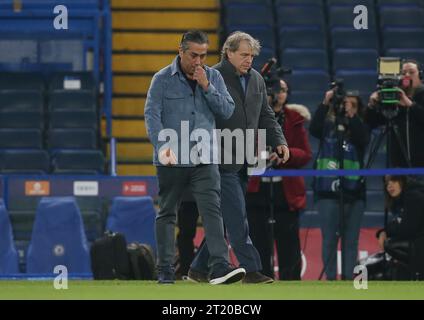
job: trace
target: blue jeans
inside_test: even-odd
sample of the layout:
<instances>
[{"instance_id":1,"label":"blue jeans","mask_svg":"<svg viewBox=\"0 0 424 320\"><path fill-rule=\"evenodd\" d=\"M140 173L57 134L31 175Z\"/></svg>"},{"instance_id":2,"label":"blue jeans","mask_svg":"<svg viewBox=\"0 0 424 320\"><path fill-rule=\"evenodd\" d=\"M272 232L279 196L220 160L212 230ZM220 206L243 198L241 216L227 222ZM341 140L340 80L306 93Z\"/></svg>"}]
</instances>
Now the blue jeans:
<instances>
[{"instance_id":1,"label":"blue jeans","mask_svg":"<svg viewBox=\"0 0 424 320\"><path fill-rule=\"evenodd\" d=\"M260 256L257 250L254 246L249 235L249 229L247 217L245 198L247 187L247 173L245 167L238 172L221 171L221 210L229 242L239 262L241 267L245 268L247 272L253 272L262 270L262 266ZM206 273L208 270L209 249L204 241L198 251L194 260L191 265L191 269Z\"/></svg>"},{"instance_id":2,"label":"blue jeans","mask_svg":"<svg viewBox=\"0 0 424 320\"><path fill-rule=\"evenodd\" d=\"M322 236L322 258L323 264L326 268L325 272L328 280L335 280L337 277L337 247L340 233L339 230L340 217L339 210L339 199L320 199L317 203L318 212L320 217L321 230ZM364 212L364 200L357 200L350 203L345 203L344 212L345 217L344 224L344 239L345 245L343 251L345 258L343 268L346 279L353 279L353 270L357 263L358 247L358 241L360 230L362 217Z\"/></svg>"}]
</instances>

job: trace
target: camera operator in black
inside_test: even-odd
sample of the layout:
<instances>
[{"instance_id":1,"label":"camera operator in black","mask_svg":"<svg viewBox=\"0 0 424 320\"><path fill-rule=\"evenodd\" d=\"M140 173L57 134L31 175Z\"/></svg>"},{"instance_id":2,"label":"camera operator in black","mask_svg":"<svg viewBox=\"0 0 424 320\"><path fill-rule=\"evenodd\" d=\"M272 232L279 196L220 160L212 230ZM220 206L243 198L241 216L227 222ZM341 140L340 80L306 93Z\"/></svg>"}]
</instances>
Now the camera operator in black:
<instances>
[{"instance_id":1,"label":"camera operator in black","mask_svg":"<svg viewBox=\"0 0 424 320\"><path fill-rule=\"evenodd\" d=\"M345 260L342 273L348 280L353 278L353 270L357 261L357 248L361 222L364 210L365 188L363 183L359 183L359 188L354 191L343 189L344 201L344 230L340 231L340 194L339 190L319 190L315 179L314 188L314 194L320 218L321 230L323 239L322 248L322 258L327 280L336 280L337 276L337 246L340 234L344 235L344 245L342 249L345 254ZM309 128L311 135L320 140L320 154L327 137L333 136L338 127L336 118L343 123L345 133L343 139L343 145L347 142L355 147L360 168L362 168L365 151L369 141L369 129L362 120L364 108L358 95L347 96L339 95L339 87L326 92L324 100L319 106L313 117ZM328 167L322 169L337 169L334 167Z\"/></svg>"},{"instance_id":2,"label":"camera operator in black","mask_svg":"<svg viewBox=\"0 0 424 320\"><path fill-rule=\"evenodd\" d=\"M299 219L300 211L306 208L306 190L304 177L277 177L269 178L252 176L249 180L246 205L252 240L260 254L264 272L266 276L274 277L274 272L271 267L271 255L275 252L271 248L271 242L275 241L278 260L279 280L301 280L301 249L299 235ZM276 77L267 84L268 96L278 122L281 126L289 146L291 156L289 161L279 168L299 169L306 165L311 159L312 155L307 132L304 125L306 121L310 121L311 116L309 110L303 105L289 103L290 88L287 82ZM273 188L273 199L272 199L274 214L272 218L275 222L272 228L269 222L271 216L270 211L271 189L271 183Z\"/></svg>"},{"instance_id":3,"label":"camera operator in black","mask_svg":"<svg viewBox=\"0 0 424 320\"><path fill-rule=\"evenodd\" d=\"M424 184L413 180L403 176L385 176L385 190L387 205L393 216L392 220L387 224L386 228L378 231L377 236L380 248L384 250L394 258L406 264L407 268L407 273L398 274L393 280L424 280ZM401 249L405 252L405 257L397 258L395 252ZM400 242L407 243L401 245Z\"/></svg>"},{"instance_id":4,"label":"camera operator in black","mask_svg":"<svg viewBox=\"0 0 424 320\"><path fill-rule=\"evenodd\" d=\"M422 83L422 77L423 70L420 70L420 64L414 60L405 60L402 65L402 74L404 79L406 77L410 79L411 85L409 88L401 88L400 95L399 111L396 117L392 120L394 125L398 130L401 142L407 154L404 153L400 144L395 134L391 134L391 138L390 167L408 167L408 160L404 157L408 156L412 167L424 167L424 149L421 144L424 140L424 87ZM379 96L378 92L374 92L370 97L368 107L366 113L366 123L373 129L384 124L388 121L379 110Z\"/></svg>"}]
</instances>

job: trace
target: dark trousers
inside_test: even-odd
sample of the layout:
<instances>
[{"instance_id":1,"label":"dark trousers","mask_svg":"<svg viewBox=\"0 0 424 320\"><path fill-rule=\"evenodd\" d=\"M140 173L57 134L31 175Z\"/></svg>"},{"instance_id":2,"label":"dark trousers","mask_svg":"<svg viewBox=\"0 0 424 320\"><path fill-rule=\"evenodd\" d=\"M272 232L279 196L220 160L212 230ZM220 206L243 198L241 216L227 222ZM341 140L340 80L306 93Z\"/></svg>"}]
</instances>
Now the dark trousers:
<instances>
[{"instance_id":1,"label":"dark trousers","mask_svg":"<svg viewBox=\"0 0 424 320\"><path fill-rule=\"evenodd\" d=\"M246 210L245 197L247 186L247 171L245 168L237 172L221 171L221 208L225 226L229 242L240 264L247 272L254 272L262 270L261 260L258 251L254 246L249 235L249 228ZM199 249L191 266L195 270L203 272L207 272L207 262L211 251L208 243L203 242Z\"/></svg>"},{"instance_id":2,"label":"dark trousers","mask_svg":"<svg viewBox=\"0 0 424 320\"><path fill-rule=\"evenodd\" d=\"M181 167L157 167L157 173L159 185L159 210L156 220L157 260L157 265L159 269L172 268L175 260L175 231L177 211L181 201L185 189L189 187L199 209L205 231L206 241L210 250L210 256L207 262L209 269L221 265L227 265L229 261L227 244L225 240L224 233L223 221L220 208L220 177L217 165L199 165L201 166L187 168Z\"/></svg>"},{"instance_id":3,"label":"dark trousers","mask_svg":"<svg viewBox=\"0 0 424 320\"><path fill-rule=\"evenodd\" d=\"M177 235L177 246L179 254L179 267L177 273L181 275L187 275L190 265L194 258L194 239L196 234L197 222L199 216L197 206L195 202L182 202L180 207L178 211L177 218L179 231Z\"/></svg>"},{"instance_id":4,"label":"dark trousers","mask_svg":"<svg viewBox=\"0 0 424 320\"><path fill-rule=\"evenodd\" d=\"M277 201L277 205L274 206L274 215L275 223L273 227L273 236L277 251L280 280L301 280L301 253L299 235L299 213L296 211L289 211L287 207ZM262 183L262 191L259 193L248 193L247 198L247 211L250 228L250 235L252 240L260 255L263 267L263 274L274 278L274 273L271 269L271 255L274 251L272 247L271 231L271 227L269 223L270 213L269 195L267 191L270 185ZM274 193L276 197L283 197L281 187L281 183L275 183Z\"/></svg>"}]
</instances>

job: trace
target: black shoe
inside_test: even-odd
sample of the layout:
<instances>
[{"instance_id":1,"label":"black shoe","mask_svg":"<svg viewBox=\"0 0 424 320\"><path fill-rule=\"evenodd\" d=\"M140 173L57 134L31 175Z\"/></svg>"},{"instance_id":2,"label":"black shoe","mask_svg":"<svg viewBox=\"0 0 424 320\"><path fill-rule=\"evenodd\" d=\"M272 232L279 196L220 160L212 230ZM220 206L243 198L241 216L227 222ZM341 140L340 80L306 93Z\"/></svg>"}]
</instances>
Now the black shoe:
<instances>
[{"instance_id":1,"label":"black shoe","mask_svg":"<svg viewBox=\"0 0 424 320\"><path fill-rule=\"evenodd\" d=\"M274 281L273 279L267 276L266 276L259 272L248 272L245 276L242 282L246 284L264 284L273 283Z\"/></svg>"},{"instance_id":2,"label":"black shoe","mask_svg":"<svg viewBox=\"0 0 424 320\"><path fill-rule=\"evenodd\" d=\"M243 268L237 268L231 267L227 265L228 266L223 266L217 267L213 270L209 277L209 283L213 285L220 284L228 284L236 282L242 280L246 273L245 269Z\"/></svg>"},{"instance_id":3,"label":"black shoe","mask_svg":"<svg viewBox=\"0 0 424 320\"><path fill-rule=\"evenodd\" d=\"M188 272L187 279L187 280L198 283L206 283L208 282L207 273L204 273L200 271L195 270L190 268Z\"/></svg>"},{"instance_id":4,"label":"black shoe","mask_svg":"<svg viewBox=\"0 0 424 320\"><path fill-rule=\"evenodd\" d=\"M175 272L173 268L169 267L170 268L159 268L158 271L158 283L161 284L174 284L175 282Z\"/></svg>"}]
</instances>

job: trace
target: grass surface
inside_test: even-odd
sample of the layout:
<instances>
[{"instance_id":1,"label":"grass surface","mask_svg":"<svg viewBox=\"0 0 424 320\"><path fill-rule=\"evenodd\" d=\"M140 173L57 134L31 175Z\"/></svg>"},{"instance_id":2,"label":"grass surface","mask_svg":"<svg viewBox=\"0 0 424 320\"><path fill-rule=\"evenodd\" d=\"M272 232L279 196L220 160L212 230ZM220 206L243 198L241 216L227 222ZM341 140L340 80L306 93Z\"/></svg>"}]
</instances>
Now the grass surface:
<instances>
[{"instance_id":1,"label":"grass surface","mask_svg":"<svg viewBox=\"0 0 424 320\"><path fill-rule=\"evenodd\" d=\"M13 280L15 281L0 281L0 299L123 299L178 300L271 300L304 299L424 299L424 282L368 282L368 290L356 290L351 281L323 282L310 281L296 282L277 282L266 285L248 285L239 283L230 285L213 286L208 284L197 284L178 281L173 285L159 285L154 281L68 281L68 290L56 290L53 286L53 280L47 281Z\"/></svg>"}]
</instances>

